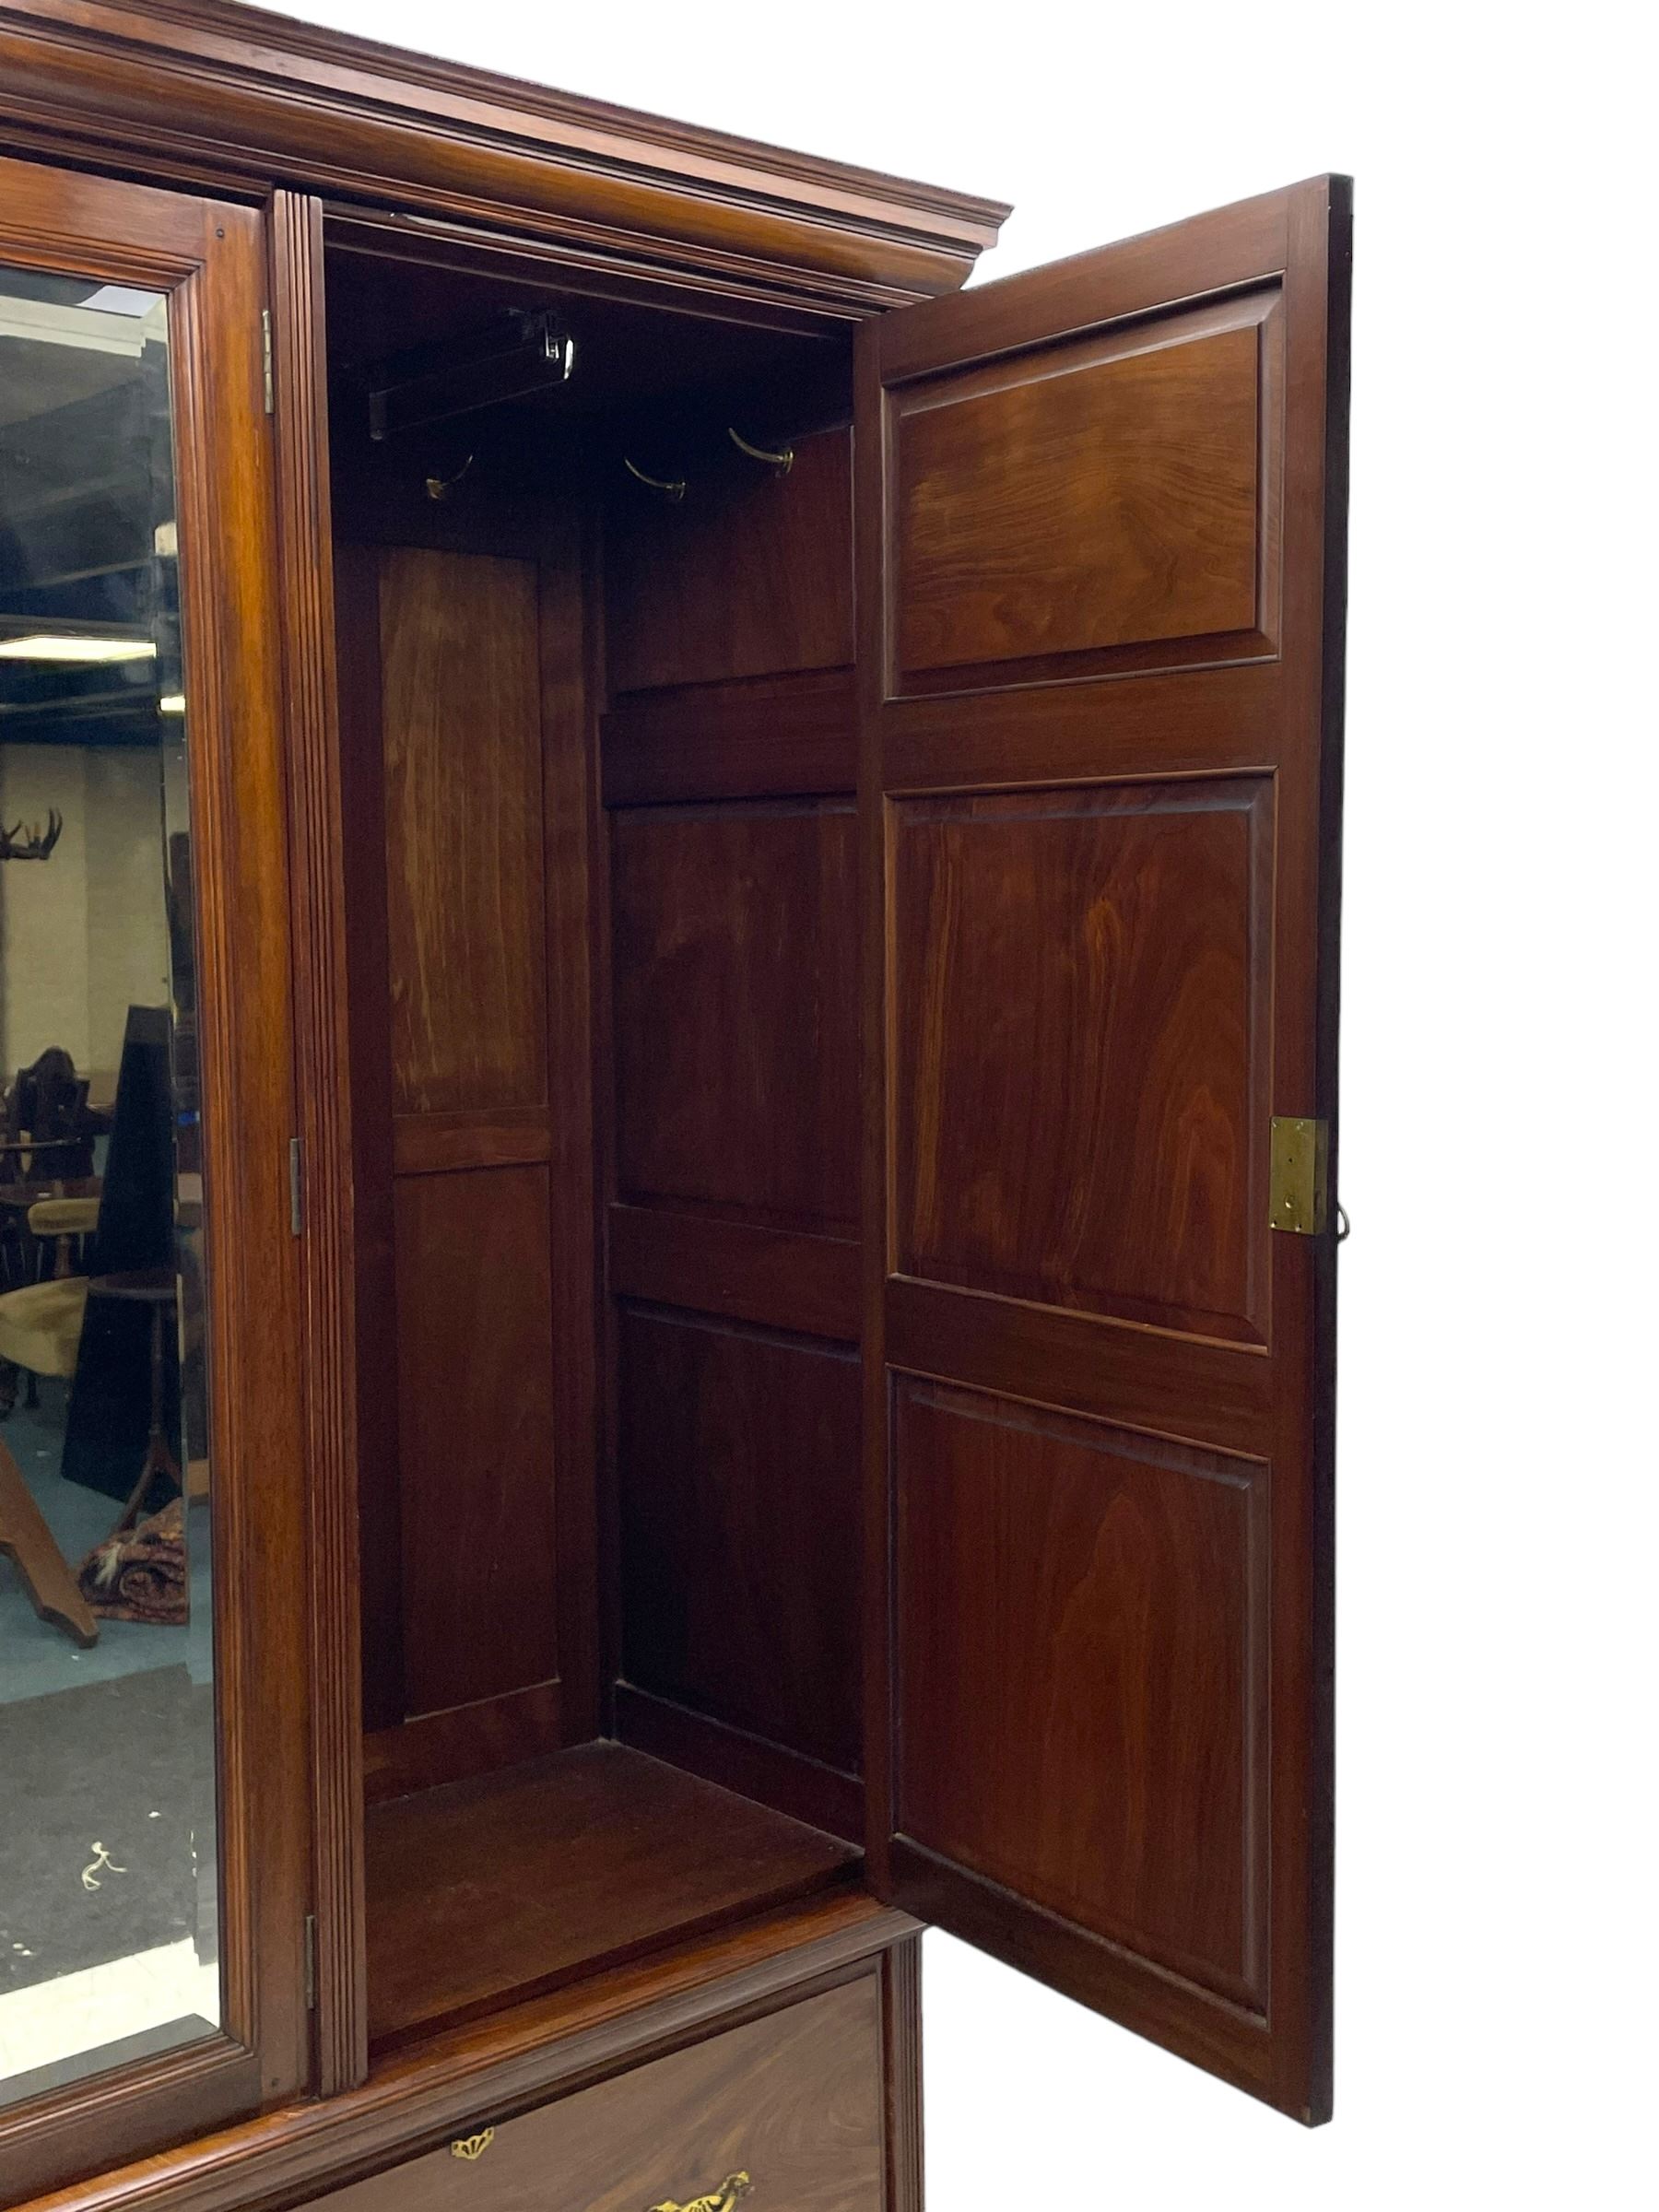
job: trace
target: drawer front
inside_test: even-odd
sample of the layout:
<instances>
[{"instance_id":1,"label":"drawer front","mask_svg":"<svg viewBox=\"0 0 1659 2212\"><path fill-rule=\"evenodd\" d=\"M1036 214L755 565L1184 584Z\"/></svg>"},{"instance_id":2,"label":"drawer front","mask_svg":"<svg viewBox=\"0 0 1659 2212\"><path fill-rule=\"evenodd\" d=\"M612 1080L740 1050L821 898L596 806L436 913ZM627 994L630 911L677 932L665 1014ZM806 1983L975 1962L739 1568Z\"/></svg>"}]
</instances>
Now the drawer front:
<instances>
[{"instance_id":1,"label":"drawer front","mask_svg":"<svg viewBox=\"0 0 1659 2212\"><path fill-rule=\"evenodd\" d=\"M489 2127L486 2112L462 2147L434 2152L323 2199L313 2212L884 2212L883 2104L879 1977L873 1973L575 2093L555 2104Z\"/></svg>"}]
</instances>

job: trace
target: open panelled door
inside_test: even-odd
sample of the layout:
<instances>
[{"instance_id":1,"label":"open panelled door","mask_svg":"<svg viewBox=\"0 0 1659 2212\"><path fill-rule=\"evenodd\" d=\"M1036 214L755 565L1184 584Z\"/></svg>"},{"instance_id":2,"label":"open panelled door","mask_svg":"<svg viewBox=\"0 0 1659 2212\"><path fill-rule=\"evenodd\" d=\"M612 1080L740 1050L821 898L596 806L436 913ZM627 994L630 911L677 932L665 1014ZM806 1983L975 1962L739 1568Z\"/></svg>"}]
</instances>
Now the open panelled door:
<instances>
[{"instance_id":1,"label":"open panelled door","mask_svg":"<svg viewBox=\"0 0 1659 2212\"><path fill-rule=\"evenodd\" d=\"M877 319L862 329L856 423L868 999L866 1433L870 1464L871 1875L882 1893L1310 2123L1328 2116L1330 2093L1332 1461L1335 973L1349 225L1347 181L1324 178L1061 264Z\"/></svg>"}]
</instances>

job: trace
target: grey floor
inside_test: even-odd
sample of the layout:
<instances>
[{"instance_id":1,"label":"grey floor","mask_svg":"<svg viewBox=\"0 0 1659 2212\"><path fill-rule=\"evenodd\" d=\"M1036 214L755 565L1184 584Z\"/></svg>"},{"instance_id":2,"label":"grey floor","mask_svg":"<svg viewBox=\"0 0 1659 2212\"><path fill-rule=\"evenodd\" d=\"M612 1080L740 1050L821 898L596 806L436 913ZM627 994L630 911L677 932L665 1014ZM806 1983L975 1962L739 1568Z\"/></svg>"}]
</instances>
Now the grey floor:
<instances>
[{"instance_id":1,"label":"grey floor","mask_svg":"<svg viewBox=\"0 0 1659 2212\"><path fill-rule=\"evenodd\" d=\"M192 1553L190 1625L174 1627L100 1619L99 1643L88 1651L36 1615L10 1559L0 1557L0 1993L191 1936L200 1956L213 1956L216 1871L209 1513L200 1504L187 1515ZM43 1379L37 1410L18 1403L0 1430L72 1570L113 1529L120 1504L60 1477L67 1386ZM81 1877L103 1844L119 1873Z\"/></svg>"},{"instance_id":2,"label":"grey floor","mask_svg":"<svg viewBox=\"0 0 1659 2212\"><path fill-rule=\"evenodd\" d=\"M10 1559L0 1559L0 1706L158 1668L183 1666L197 1684L211 1681L210 1583L206 1512L198 1508L191 1512L191 1626L183 1629L112 1620L100 1621L99 1644L83 1652L59 1629L38 1618ZM58 1471L62 1456L67 1384L49 1377L39 1382L40 1406L31 1412L21 1401L0 1427L0 1436L10 1450L72 1570L112 1532L120 1505L100 1492L63 1480Z\"/></svg>"}]
</instances>

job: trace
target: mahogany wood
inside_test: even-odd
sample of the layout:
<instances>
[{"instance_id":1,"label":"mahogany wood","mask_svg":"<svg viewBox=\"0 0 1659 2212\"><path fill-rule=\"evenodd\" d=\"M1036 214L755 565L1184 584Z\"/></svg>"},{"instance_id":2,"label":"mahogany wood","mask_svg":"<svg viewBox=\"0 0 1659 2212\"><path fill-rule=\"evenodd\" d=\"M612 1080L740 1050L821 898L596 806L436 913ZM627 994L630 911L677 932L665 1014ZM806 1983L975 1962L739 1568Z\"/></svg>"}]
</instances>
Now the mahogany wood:
<instances>
[{"instance_id":1,"label":"mahogany wood","mask_svg":"<svg viewBox=\"0 0 1659 2212\"><path fill-rule=\"evenodd\" d=\"M1065 655L1065 674L1124 665L1124 649L1191 641L1209 659L1265 646L1261 618L1275 597L1269 556L1277 499L1278 439L1272 419L1278 384L1277 294L1269 292L1048 348L1040 382L1019 359L906 387L894 405L900 454L888 522L895 596L894 668L908 683L991 663L1039 673Z\"/></svg>"},{"instance_id":2,"label":"mahogany wood","mask_svg":"<svg viewBox=\"0 0 1659 2212\"><path fill-rule=\"evenodd\" d=\"M394 1197L399 1366L397 1443L402 1506L402 1621L406 1713L414 1718L552 1679L559 1674L552 1437L551 1304L548 1177L544 1167L515 1167L399 1178Z\"/></svg>"},{"instance_id":3,"label":"mahogany wood","mask_svg":"<svg viewBox=\"0 0 1659 2212\"><path fill-rule=\"evenodd\" d=\"M868 1863L876 1886L1311 2122L1329 2113L1330 1361L1334 1241L1271 1233L1265 1188L1270 1114L1334 1115L1335 803L1343 513L1325 473L1345 403L1347 185L1324 180L872 325L859 335L857 434L865 980L865 1294ZM1249 671L1220 665L1233 647L1278 660ZM1183 641L1196 657L1179 676L1153 672ZM951 699L917 696L922 676L951 683Z\"/></svg>"},{"instance_id":4,"label":"mahogany wood","mask_svg":"<svg viewBox=\"0 0 1659 2212\"><path fill-rule=\"evenodd\" d=\"M612 1744L590 1744L517 1769L377 1806L367 1816L371 2037L377 2045L441 2021L471 2018L508 1998L528 1996L687 1936L781 1905L853 1877L857 1854L840 1842L655 1760Z\"/></svg>"},{"instance_id":5,"label":"mahogany wood","mask_svg":"<svg viewBox=\"0 0 1659 2212\"><path fill-rule=\"evenodd\" d=\"M902 1594L927 1593L900 1610L895 1656L905 1759L900 1778L899 1829L934 1854L1243 2004L1259 2004L1265 1855L1266 1468L1264 1463L1209 1453L971 1393L900 1378L896 1388L895 1453L900 1471L896 1572ZM1111 1788L1077 1788L1078 1769L1110 1775Z\"/></svg>"},{"instance_id":6,"label":"mahogany wood","mask_svg":"<svg viewBox=\"0 0 1659 2212\"><path fill-rule=\"evenodd\" d=\"M856 1220L856 907L853 893L855 820L851 802L816 799L624 809L612 816L611 864L618 1193L623 1199L722 1207L759 1225L822 1233L851 1230Z\"/></svg>"},{"instance_id":7,"label":"mahogany wood","mask_svg":"<svg viewBox=\"0 0 1659 2212\"><path fill-rule=\"evenodd\" d=\"M1006 206L664 121L293 22L222 0L8 0L0 14L0 111L13 132L160 176L260 191L276 183L321 188L402 211L509 229L556 242L562 256L735 294L809 305L826 317L845 318L959 285L1007 214Z\"/></svg>"},{"instance_id":8,"label":"mahogany wood","mask_svg":"<svg viewBox=\"0 0 1659 2212\"><path fill-rule=\"evenodd\" d=\"M606 628L612 689L619 694L842 666L853 658L852 606L844 583L851 569L851 433L841 429L795 441L794 466L783 475L733 450L716 474L699 477L677 504L641 486L627 483L611 505L606 559Z\"/></svg>"},{"instance_id":9,"label":"mahogany wood","mask_svg":"<svg viewBox=\"0 0 1659 2212\"><path fill-rule=\"evenodd\" d=\"M445 2148L322 2200L329 2212L470 2212L482 2192L500 2212L639 2212L643 2205L688 2202L719 2192L724 2178L742 2171L757 2195L800 2212L885 2212L881 1975L868 1971L845 1983L500 2125L473 2170Z\"/></svg>"},{"instance_id":10,"label":"mahogany wood","mask_svg":"<svg viewBox=\"0 0 1659 2212\"><path fill-rule=\"evenodd\" d=\"M912 1943L917 1924L855 1888L841 1887L732 1928L688 1939L547 1995L382 2054L371 2081L332 2100L294 2104L63 2193L50 2201L50 2212L273 2212L474 2131L482 2116L500 2119L818 1989L847 1980L896 1943ZM896 2042L883 2053L892 2072L888 2100L909 2098L913 2118L918 2084ZM894 2212L920 2212L900 2199Z\"/></svg>"},{"instance_id":11,"label":"mahogany wood","mask_svg":"<svg viewBox=\"0 0 1659 2212\"><path fill-rule=\"evenodd\" d=\"M373 1794L460 1775L594 1733L597 1725L594 1463L595 1247L592 1155L588 858L590 724L580 546L572 524L543 521L532 558L488 552L499 534L520 543L518 521L488 497L468 511L459 549L416 544L343 557L342 634L376 672L351 681L358 820L384 823L384 876L369 867L355 887L354 1025L371 1061L359 1127L360 1263L374 1307L359 1371L368 1437L360 1456L365 1543L365 1674ZM475 1735L450 1709L476 1711Z\"/></svg>"},{"instance_id":12,"label":"mahogany wood","mask_svg":"<svg viewBox=\"0 0 1659 2212\"><path fill-rule=\"evenodd\" d=\"M860 2124L877 2164L805 2169L791 2201L917 2212L921 2177L913 1924L852 1888L864 1771L873 1883L1307 2120L1329 2112L1332 1246L1265 1234L1265 1117L1334 1111L1348 197L1328 179L871 325L860 335L856 429L800 438L791 476L724 453L676 508L625 485L597 534L526 484L446 510L380 459L329 477L318 189L342 193L341 241L395 240L403 268L548 270L607 296L807 332L956 285L1003 210L402 55L212 0L0 0L0 127L15 146L272 201L253 209L5 162L0 256L173 288L206 1041L224 1796L228 2034L0 2118L0 2158L29 2191L317 2085L335 2091L65 2195L62 2206L271 2212L375 2171L403 2202L420 2155L481 2115L566 2129L585 2206L683 2185L614 2164L618 2113L662 2112L677 2140L762 2082L794 2149L785 2030L767 2018L742 2066L701 2036L900 1945L858 1989L887 2084ZM357 1749L349 1466L360 1468L366 1747ZM360 1763L374 1804L366 1959L352 1806ZM265 236L275 313L276 441L259 404ZM300 1925L318 1913L315 2073L310 2076ZM297 1248L278 1164L298 1131L309 1173ZM632 2062L709 2071L629 2107ZM508 1764L595 1731L613 1704L618 1746ZM867 1545L858 1557L852 1495L862 1430Z\"/></svg>"},{"instance_id":13,"label":"mahogany wood","mask_svg":"<svg viewBox=\"0 0 1659 2212\"><path fill-rule=\"evenodd\" d=\"M608 1213L611 1288L618 1296L773 1325L801 1334L853 1340L858 1335L858 1247L853 1239L771 1229L745 1220L666 1207L617 1205Z\"/></svg>"},{"instance_id":14,"label":"mahogany wood","mask_svg":"<svg viewBox=\"0 0 1659 2212\"><path fill-rule=\"evenodd\" d=\"M396 1176L451 1172L457 1170L547 1164L554 1143L550 1112L545 1105L519 1105L398 1114L392 1122L392 1162Z\"/></svg>"},{"instance_id":15,"label":"mahogany wood","mask_svg":"<svg viewBox=\"0 0 1659 2212\"><path fill-rule=\"evenodd\" d=\"M596 877L598 646L589 611L599 555L590 518L569 510L550 525L540 566L539 596L547 1024L547 1095L550 1108L549 1208L553 1368L553 1446L560 1671L568 1742L597 1735L603 1715L599 1603L600 1319L603 1235L596 1157L595 1073L595 931L606 891Z\"/></svg>"},{"instance_id":16,"label":"mahogany wood","mask_svg":"<svg viewBox=\"0 0 1659 2212\"><path fill-rule=\"evenodd\" d=\"M1147 1430L1253 1451L1265 1450L1271 1430L1273 1375L1265 1349L1030 1304L1014 1305L997 1296L896 1277L889 1278L886 1319L890 1364L907 1372L951 1377L1001 1394L1100 1414Z\"/></svg>"},{"instance_id":17,"label":"mahogany wood","mask_svg":"<svg viewBox=\"0 0 1659 2212\"><path fill-rule=\"evenodd\" d=\"M835 669L790 677L630 695L615 702L603 723L605 804L615 806L678 800L706 801L853 792L856 777L856 715L852 670Z\"/></svg>"},{"instance_id":18,"label":"mahogany wood","mask_svg":"<svg viewBox=\"0 0 1659 2212\"><path fill-rule=\"evenodd\" d=\"M923 2212L924 2187L922 2069L922 1946L919 1939L895 1944L883 1959L883 2038L887 2069L887 2159L888 2198L891 2212Z\"/></svg>"},{"instance_id":19,"label":"mahogany wood","mask_svg":"<svg viewBox=\"0 0 1659 2212\"><path fill-rule=\"evenodd\" d=\"M1266 772L1284 712L1284 670L1277 661L1137 675L1136 680L1022 687L907 700L905 713L888 720L887 782L891 794L1086 785L1133 775L1155 747L1165 781L1194 774Z\"/></svg>"},{"instance_id":20,"label":"mahogany wood","mask_svg":"<svg viewBox=\"0 0 1659 2212\"><path fill-rule=\"evenodd\" d=\"M0 159L0 264L61 270L168 291L190 755L205 1171L208 1198L209 1447L213 1469L223 2030L179 2052L114 2068L0 2113L0 2171L18 2199L296 2092L311 2071L302 1951L312 1862L307 1758L311 1650L303 1571L307 1532L300 1398L300 1287L288 1202L287 1155L295 1123L288 856L272 442L264 411L259 319L267 296L263 222L251 208Z\"/></svg>"},{"instance_id":21,"label":"mahogany wood","mask_svg":"<svg viewBox=\"0 0 1659 2212\"><path fill-rule=\"evenodd\" d=\"M1266 780L1201 779L895 802L889 819L895 962L892 1005L897 1125L893 1230L897 1272L1027 1300L1254 1343L1265 1334L1268 1062L1267 943L1272 867L1271 788Z\"/></svg>"},{"instance_id":22,"label":"mahogany wood","mask_svg":"<svg viewBox=\"0 0 1659 2212\"><path fill-rule=\"evenodd\" d=\"M795 441L795 465L782 477L731 452L674 507L626 490L609 504L606 638L613 702L604 724L611 1129L607 1138L609 1288L622 1304L611 1334L616 1530L615 1728L625 1738L842 1835L860 1831L855 1364L844 1347L856 1334L856 924L853 731L849 437L844 429Z\"/></svg>"},{"instance_id":23,"label":"mahogany wood","mask_svg":"<svg viewBox=\"0 0 1659 2212\"><path fill-rule=\"evenodd\" d=\"M664 1311L627 1307L621 1317L619 1478L624 1675L629 1683L851 1774L860 1757L857 1525L846 1494L858 1447L858 1372L853 1349Z\"/></svg>"},{"instance_id":24,"label":"mahogany wood","mask_svg":"<svg viewBox=\"0 0 1659 2212\"><path fill-rule=\"evenodd\" d=\"M801 1752L622 1681L615 1688L615 1735L618 1741L699 1775L721 1786L855 1845L862 1841L865 1820L864 1793L858 1778Z\"/></svg>"},{"instance_id":25,"label":"mahogany wood","mask_svg":"<svg viewBox=\"0 0 1659 2212\"><path fill-rule=\"evenodd\" d=\"M404 1114L541 1105L547 1100L546 983L539 958L545 927L537 587L535 569L527 562L409 548L389 549L381 566L381 634L394 1109Z\"/></svg>"},{"instance_id":26,"label":"mahogany wood","mask_svg":"<svg viewBox=\"0 0 1659 2212\"><path fill-rule=\"evenodd\" d=\"M370 1805L503 1769L559 1749L579 1729L567 1720L568 1703L561 1680L547 1680L488 1696L441 1711L406 1717L397 1724L374 1729L365 1736L362 1748L365 1799Z\"/></svg>"},{"instance_id":27,"label":"mahogany wood","mask_svg":"<svg viewBox=\"0 0 1659 2212\"><path fill-rule=\"evenodd\" d=\"M726 410L712 395L730 394L726 406L745 415L774 390L784 394L797 429L809 424L808 392L826 420L835 410L837 371L844 382L847 337L785 311L786 329L765 327L776 319L754 302L711 302L705 292L618 278L607 284L588 266L574 272L510 236L483 241L476 229L458 231L331 201L326 213L333 347L350 395L342 421L360 438L368 427L362 367L405 350L465 338L513 307L535 312L555 304L575 345L575 373L555 392L473 412L452 426L479 455L468 486L477 486L495 450L511 450L500 483L571 491L573 445L559 434L572 421L599 435L600 476L607 493L630 483L620 458L641 435L651 449L695 431L700 454L737 463L706 409ZM426 433L405 431L368 458L382 484L405 477L424 501L423 470L406 466L411 453L418 463Z\"/></svg>"},{"instance_id":28,"label":"mahogany wood","mask_svg":"<svg viewBox=\"0 0 1659 2212\"><path fill-rule=\"evenodd\" d=\"M1288 265L1289 235L1284 192L1270 192L1100 248L1086 251L977 288L967 305L972 330L965 344L963 322L944 297L881 320L879 347L883 381L889 388L978 361L987 361L1146 314L1253 288Z\"/></svg>"},{"instance_id":29,"label":"mahogany wood","mask_svg":"<svg viewBox=\"0 0 1659 2212\"><path fill-rule=\"evenodd\" d=\"M805 302L773 295L762 282L748 286L728 280L717 288L692 286L641 257L574 250L569 241L547 242L483 231L475 226L426 216L416 225L395 210L333 199L326 203L330 249L364 265L452 271L475 280L485 272L544 291L554 281L588 300L616 300L636 308L644 303L677 314L682 331L727 324L824 339L824 316Z\"/></svg>"},{"instance_id":30,"label":"mahogany wood","mask_svg":"<svg viewBox=\"0 0 1659 2212\"><path fill-rule=\"evenodd\" d=\"M316 1826L314 1879L317 2088L325 2095L361 2078L368 2063L362 2008L361 1695L353 1192L350 1181L326 1171L304 1177L304 1165L348 1158L353 1139L346 884L347 849L339 731L320 205L312 199L279 191L269 207L281 604L285 619L286 725L290 768L297 1053L309 1076L298 1091L304 1231L300 1247L309 1509L312 1679L312 1765Z\"/></svg>"},{"instance_id":31,"label":"mahogany wood","mask_svg":"<svg viewBox=\"0 0 1659 2212\"><path fill-rule=\"evenodd\" d=\"M345 936L352 1115L348 1190L353 1213L360 1670L363 1726L371 1732L394 1726L405 1714L401 1618L401 1516L396 1447L398 1352L395 1294L394 1147L386 1139L394 1125L380 609L380 556L372 547L335 541L334 547L341 813L351 826L351 856L345 881ZM347 1182L338 1155L320 1154L311 1160L313 1193L326 1180L338 1191Z\"/></svg>"}]
</instances>

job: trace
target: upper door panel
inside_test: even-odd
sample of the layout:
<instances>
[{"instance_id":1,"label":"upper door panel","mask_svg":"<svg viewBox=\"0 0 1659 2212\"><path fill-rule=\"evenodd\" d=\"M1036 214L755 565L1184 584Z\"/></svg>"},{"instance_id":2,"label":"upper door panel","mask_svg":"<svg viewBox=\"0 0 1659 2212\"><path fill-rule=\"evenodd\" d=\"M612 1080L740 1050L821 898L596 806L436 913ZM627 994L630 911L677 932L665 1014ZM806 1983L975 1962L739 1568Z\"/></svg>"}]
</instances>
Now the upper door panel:
<instances>
[{"instance_id":1,"label":"upper door panel","mask_svg":"<svg viewBox=\"0 0 1659 2212\"><path fill-rule=\"evenodd\" d=\"M1347 187L1326 179L883 321L863 331L857 423L867 931L869 935L866 1337L871 1514L873 1866L893 1896L1309 2121L1329 2100L1331 1239L1270 1229L1274 1117L1333 1117Z\"/></svg>"},{"instance_id":2,"label":"upper door panel","mask_svg":"<svg viewBox=\"0 0 1659 2212\"><path fill-rule=\"evenodd\" d=\"M1281 352L1280 295L1276 288L1053 345L1036 360L1017 357L900 386L892 405L898 466L888 523L893 582L890 688L900 696L966 682L1015 682L1264 653L1274 646L1272 522L1279 505L1278 440L1270 437Z\"/></svg>"}]
</instances>

